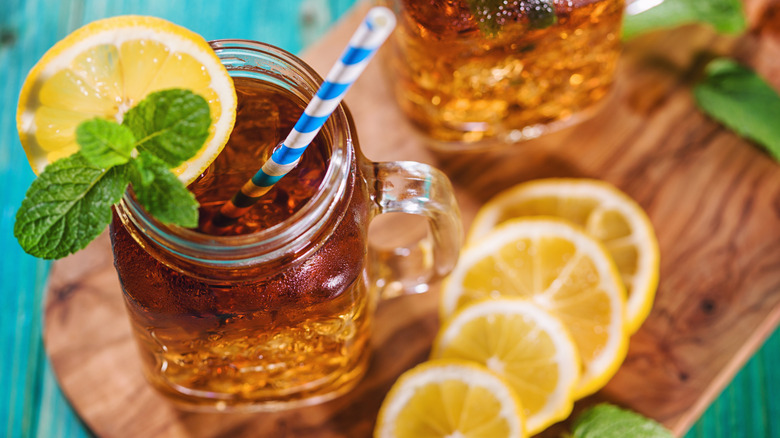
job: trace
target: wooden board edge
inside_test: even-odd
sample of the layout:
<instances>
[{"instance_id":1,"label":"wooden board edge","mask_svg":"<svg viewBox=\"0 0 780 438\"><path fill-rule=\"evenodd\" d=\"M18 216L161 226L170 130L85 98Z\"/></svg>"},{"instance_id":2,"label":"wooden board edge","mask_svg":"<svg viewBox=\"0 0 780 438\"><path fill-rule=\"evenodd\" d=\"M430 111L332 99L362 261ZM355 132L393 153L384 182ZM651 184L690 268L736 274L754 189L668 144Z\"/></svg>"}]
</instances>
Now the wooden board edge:
<instances>
[{"instance_id":1,"label":"wooden board edge","mask_svg":"<svg viewBox=\"0 0 780 438\"><path fill-rule=\"evenodd\" d=\"M688 432L715 400L730 383L738 373L780 325L780 307L775 307L756 329L755 335L749 338L715 378L685 415L680 416L672 429L675 436L682 437Z\"/></svg>"}]
</instances>

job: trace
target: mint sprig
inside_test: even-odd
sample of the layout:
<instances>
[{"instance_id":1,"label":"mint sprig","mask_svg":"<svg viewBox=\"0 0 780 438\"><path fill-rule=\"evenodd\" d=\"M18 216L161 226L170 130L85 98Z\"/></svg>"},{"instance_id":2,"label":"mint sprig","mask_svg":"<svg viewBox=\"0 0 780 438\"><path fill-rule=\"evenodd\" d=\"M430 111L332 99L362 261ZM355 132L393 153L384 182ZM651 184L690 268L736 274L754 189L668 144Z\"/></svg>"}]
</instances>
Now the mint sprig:
<instances>
[{"instance_id":1,"label":"mint sprig","mask_svg":"<svg viewBox=\"0 0 780 438\"><path fill-rule=\"evenodd\" d=\"M94 166L107 168L126 163L131 159L131 154L135 147L135 138L132 131L126 127L105 119L93 119L82 123L76 128L76 141L80 146L81 154Z\"/></svg>"},{"instance_id":2,"label":"mint sprig","mask_svg":"<svg viewBox=\"0 0 780 438\"><path fill-rule=\"evenodd\" d=\"M493 37L497 35L506 21L519 15L528 20L528 29L543 29L556 23L557 19L553 0L520 0L509 6L505 0L468 0L469 9L477 21L479 28L486 36Z\"/></svg>"},{"instance_id":3,"label":"mint sprig","mask_svg":"<svg viewBox=\"0 0 780 438\"><path fill-rule=\"evenodd\" d=\"M151 95L129 110L125 115L123 124L129 128L138 140L138 151L147 151L164 161L172 168L178 166L195 155L208 137L211 120L208 104L204 99L187 90L173 89Z\"/></svg>"},{"instance_id":4,"label":"mint sprig","mask_svg":"<svg viewBox=\"0 0 780 438\"><path fill-rule=\"evenodd\" d=\"M780 95L755 72L731 59L721 58L712 61L706 66L704 79L695 85L693 92L697 105L708 115L742 136L756 142L765 147L775 160L780 161L780 124L777 119L780 114Z\"/></svg>"},{"instance_id":5,"label":"mint sprig","mask_svg":"<svg viewBox=\"0 0 780 438\"><path fill-rule=\"evenodd\" d=\"M32 184L17 214L14 229L14 233L23 249L34 256L47 259L55 259L81 249L101 233L111 218L111 206L120 200L126 189L129 179L126 166L119 166L108 168L100 168L93 165L79 153L51 163Z\"/></svg>"},{"instance_id":6,"label":"mint sprig","mask_svg":"<svg viewBox=\"0 0 780 438\"><path fill-rule=\"evenodd\" d=\"M187 90L172 89L153 93L129 111L121 125L110 120L96 119L85 121L76 128L76 140L81 149L77 153L50 164L31 185L16 216L14 234L24 250L34 256L47 259L60 258L82 249L102 232L111 219L111 207L120 200L131 182L138 202L151 214L163 223L191 227L198 226L198 204L195 198L170 170L195 155L207 138L211 121L208 104L205 99Z\"/></svg>"},{"instance_id":7,"label":"mint sprig","mask_svg":"<svg viewBox=\"0 0 780 438\"><path fill-rule=\"evenodd\" d=\"M572 436L574 438L623 438L627 437L638 438L673 438L672 433L658 422L631 411L619 408L610 404L602 403L582 413L574 422Z\"/></svg>"},{"instance_id":8,"label":"mint sprig","mask_svg":"<svg viewBox=\"0 0 780 438\"><path fill-rule=\"evenodd\" d=\"M138 202L142 205L160 221L164 223L172 223L191 228L198 226L198 204L195 197L168 168L167 164L148 151L142 151L137 158L132 161L133 167L130 177Z\"/></svg>"},{"instance_id":9,"label":"mint sprig","mask_svg":"<svg viewBox=\"0 0 780 438\"><path fill-rule=\"evenodd\" d=\"M668 29L687 24L696 23L705 23L711 25L718 33L736 34L746 30L747 23L743 9L743 2L739 0L665 0L661 2L636 2L628 6L623 26L623 37L627 39L648 31L659 29ZM632 13L632 8L640 7L645 3L652 6L647 9L637 13Z\"/></svg>"},{"instance_id":10,"label":"mint sprig","mask_svg":"<svg viewBox=\"0 0 780 438\"><path fill-rule=\"evenodd\" d=\"M709 62L702 78L694 86L692 90L696 103L700 110L732 131L763 146L776 161L780 162L780 125L776 117L780 112L780 93L754 71L732 59L720 58ZM645 2L638 1L628 5L623 31L624 38L630 38L645 32L676 27L684 24L701 23L710 25L716 32L724 34L739 34L748 28L742 0L665 0L661 2L647 2L648 9L632 14L632 8L644 6Z\"/></svg>"}]
</instances>

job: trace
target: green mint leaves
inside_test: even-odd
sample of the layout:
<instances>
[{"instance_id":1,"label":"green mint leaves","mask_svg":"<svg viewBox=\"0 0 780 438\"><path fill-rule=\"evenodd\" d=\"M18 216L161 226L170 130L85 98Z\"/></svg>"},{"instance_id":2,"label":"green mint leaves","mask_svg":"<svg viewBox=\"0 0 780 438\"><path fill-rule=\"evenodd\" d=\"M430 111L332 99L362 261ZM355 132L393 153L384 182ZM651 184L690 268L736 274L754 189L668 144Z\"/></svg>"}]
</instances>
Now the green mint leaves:
<instances>
[{"instance_id":1,"label":"green mint leaves","mask_svg":"<svg viewBox=\"0 0 780 438\"><path fill-rule=\"evenodd\" d=\"M148 152L159 158L170 167L176 167L195 155L208 137L211 120L209 108L204 99L186 90L168 90L161 93L157 93L142 101L136 106L128 111L124 118L123 124L131 130L138 141L138 150Z\"/></svg>"},{"instance_id":2,"label":"green mint leaves","mask_svg":"<svg viewBox=\"0 0 780 438\"><path fill-rule=\"evenodd\" d=\"M646 31L665 28L671 28L690 23L707 23L711 25L720 33L736 34L745 30L747 25L741 0L663 0L663 2L645 0L636 2L628 6L623 28L623 38L631 38ZM646 3L649 9L634 14L632 8L642 7Z\"/></svg>"},{"instance_id":3,"label":"green mint leaves","mask_svg":"<svg viewBox=\"0 0 780 438\"><path fill-rule=\"evenodd\" d=\"M189 228L195 228L198 224L198 204L194 196L178 179L169 169L168 165L162 160L148 151L142 151L137 158L132 162L133 166L130 177L138 202L142 205L161 222L177 224Z\"/></svg>"},{"instance_id":4,"label":"green mint leaves","mask_svg":"<svg viewBox=\"0 0 780 438\"><path fill-rule=\"evenodd\" d=\"M107 169L94 166L79 153L51 163L31 185L16 217L14 233L23 249L34 256L47 259L55 259L82 249L99 234L111 220L111 206L120 200L129 182L126 166L118 166Z\"/></svg>"},{"instance_id":5,"label":"green mint leaves","mask_svg":"<svg viewBox=\"0 0 780 438\"><path fill-rule=\"evenodd\" d=\"M486 36L494 37L500 30L505 20L521 14L528 20L529 29L542 29L553 25L557 20L553 0L521 0L510 6L503 0L468 0L469 9L477 21L480 29Z\"/></svg>"},{"instance_id":6,"label":"green mint leaves","mask_svg":"<svg viewBox=\"0 0 780 438\"><path fill-rule=\"evenodd\" d=\"M520 1L521 5L525 2L526 13L530 21L529 26L532 29L541 29L549 27L556 23L557 19L555 12L555 7L552 0L534 0L532 1Z\"/></svg>"},{"instance_id":7,"label":"green mint leaves","mask_svg":"<svg viewBox=\"0 0 780 438\"><path fill-rule=\"evenodd\" d=\"M776 161L780 160L780 95L756 73L732 60L722 58L711 61L706 67L704 79L695 86L693 91L697 104L705 113L742 136L763 145Z\"/></svg>"},{"instance_id":8,"label":"green mint leaves","mask_svg":"<svg viewBox=\"0 0 780 438\"><path fill-rule=\"evenodd\" d=\"M704 76L692 89L697 106L706 114L738 134L763 146L776 161L780 162L780 124L777 119L780 114L780 95L755 72L731 59L721 58L710 62L705 69ZM747 23L742 0L666 0L662 2L651 0L628 4L623 31L624 38L630 38L648 31L671 28L690 23L705 23L711 25L715 31L725 34L738 34L746 30ZM641 11L631 11L635 7L641 7L646 4L648 9Z\"/></svg>"},{"instance_id":9,"label":"green mint leaves","mask_svg":"<svg viewBox=\"0 0 780 438\"><path fill-rule=\"evenodd\" d=\"M83 248L102 232L111 219L111 207L120 200L131 182L138 201L148 212L164 223L190 227L198 226L198 204L195 198L170 170L195 155L207 138L211 120L208 104L205 99L189 91L174 89L153 93L128 112L122 124L102 119L94 119L81 123L76 130L76 140L81 148L79 152L50 164L31 185L16 217L14 233L22 248L29 254L46 259L60 258Z\"/></svg>"},{"instance_id":10,"label":"green mint leaves","mask_svg":"<svg viewBox=\"0 0 780 438\"><path fill-rule=\"evenodd\" d=\"M131 130L126 127L104 119L93 119L78 125L76 132L76 140L80 147L81 155L89 161L94 166L107 168L126 163L130 160L132 152L135 148L135 138Z\"/></svg>"},{"instance_id":11,"label":"green mint leaves","mask_svg":"<svg viewBox=\"0 0 780 438\"><path fill-rule=\"evenodd\" d=\"M582 413L574 422L572 438L623 438L627 437L638 438L673 438L672 433L660 424L637 413L619 408L609 404L600 404Z\"/></svg>"}]
</instances>

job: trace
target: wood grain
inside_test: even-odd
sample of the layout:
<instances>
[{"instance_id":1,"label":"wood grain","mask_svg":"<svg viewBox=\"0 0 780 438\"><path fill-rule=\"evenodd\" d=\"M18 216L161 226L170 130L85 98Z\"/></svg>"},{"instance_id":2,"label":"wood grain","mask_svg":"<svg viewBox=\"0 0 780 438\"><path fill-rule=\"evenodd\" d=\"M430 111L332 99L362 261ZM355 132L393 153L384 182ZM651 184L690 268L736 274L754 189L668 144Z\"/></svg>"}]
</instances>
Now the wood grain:
<instances>
[{"instance_id":1,"label":"wood grain","mask_svg":"<svg viewBox=\"0 0 780 438\"><path fill-rule=\"evenodd\" d=\"M775 163L756 147L724 129L696 109L689 90L708 58L731 53L754 67L780 89L780 7L768 2L754 2L748 7L753 25L749 34L736 39L720 37L704 27L688 27L643 37L626 45L614 91L602 109L588 122L503 151L477 154L432 153L392 103L378 63L371 65L347 96L365 155L376 161L406 159L428 162L446 171L454 183L467 227L479 206L497 192L522 181L549 176L578 176L604 179L623 189L646 209L657 231L661 250L661 278L657 299L650 317L632 340L625 364L603 391L577 404L578 409L597 401L609 400L655 418L681 436L780 321L780 174ZM388 300L379 305L374 343L376 348L368 374L352 393L319 406L270 414L234 415L208 415L180 412L169 405L144 382L126 318L106 236L101 237L86 250L56 263L52 269L46 308L45 344L62 388L84 420L98 436L370 437L377 410L387 390L403 371L426 359L438 323L436 315L437 292ZM328 71L364 11L360 7L303 57L320 72Z\"/></svg>"}]
</instances>

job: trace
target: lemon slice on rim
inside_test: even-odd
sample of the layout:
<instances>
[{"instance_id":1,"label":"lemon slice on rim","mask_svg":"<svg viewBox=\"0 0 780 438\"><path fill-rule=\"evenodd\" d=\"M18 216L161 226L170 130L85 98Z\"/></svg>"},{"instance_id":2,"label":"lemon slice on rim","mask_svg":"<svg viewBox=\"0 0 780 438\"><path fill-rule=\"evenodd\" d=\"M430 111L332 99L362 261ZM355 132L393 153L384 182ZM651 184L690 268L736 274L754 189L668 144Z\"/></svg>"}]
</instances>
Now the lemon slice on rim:
<instances>
[{"instance_id":1,"label":"lemon slice on rim","mask_svg":"<svg viewBox=\"0 0 780 438\"><path fill-rule=\"evenodd\" d=\"M625 290L613 262L601 243L566 221L553 218L512 219L500 225L488 234L466 246L456 267L442 285L441 308L443 320L447 319L456 311L478 300L503 297L519 297L529 299L559 318L569 330L577 346L583 365L583 372L574 394L574 398L580 398L599 390L616 372L626 355L629 336L625 327Z\"/></svg>"},{"instance_id":2,"label":"lemon slice on rim","mask_svg":"<svg viewBox=\"0 0 780 438\"><path fill-rule=\"evenodd\" d=\"M636 332L648 315L652 307L658 283L659 273L659 253L658 244L652 224L643 209L631 198L610 184L599 180L569 178L571 179L543 179L520 184L497 195L482 207L475 218L470 231L469 240L476 240L488 233L494 226L510 219L525 216L553 216L568 220L585 228L586 232L603 243L615 262L626 287L627 299L626 325L630 333Z\"/></svg>"},{"instance_id":3,"label":"lemon slice on rim","mask_svg":"<svg viewBox=\"0 0 780 438\"><path fill-rule=\"evenodd\" d=\"M30 71L22 87L17 112L17 125L22 143L34 172L38 174L50 163L78 151L79 147L75 140L75 130L79 123L96 117L121 121L124 113L152 92L173 88L188 89L205 98L209 104L212 120L209 137L197 155L172 171L186 184L197 178L217 156L227 142L235 120L236 96L232 80L217 56L202 37L184 28L159 18L140 16L119 16L93 22L75 31L53 46Z\"/></svg>"},{"instance_id":4,"label":"lemon slice on rim","mask_svg":"<svg viewBox=\"0 0 780 438\"><path fill-rule=\"evenodd\" d=\"M534 435L556 422L567 418L573 407L573 392L580 377L580 360L575 342L561 321L529 300L515 299L492 299L470 305L455 314L440 331L433 348L432 358L459 359L478 362L506 379L520 399L524 410L528 435Z\"/></svg>"},{"instance_id":5,"label":"lemon slice on rim","mask_svg":"<svg viewBox=\"0 0 780 438\"><path fill-rule=\"evenodd\" d=\"M417 438L421 437L436 438L476 438L480 437L503 438L514 438L525 437L523 416L520 401L505 381L487 369L474 363L451 360L437 360L423 363L404 373L395 383L382 403L374 432L374 438Z\"/></svg>"}]
</instances>

